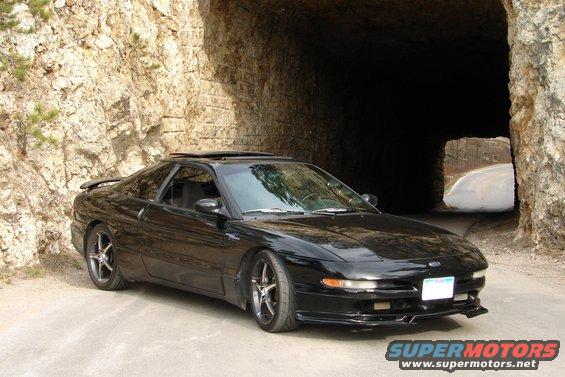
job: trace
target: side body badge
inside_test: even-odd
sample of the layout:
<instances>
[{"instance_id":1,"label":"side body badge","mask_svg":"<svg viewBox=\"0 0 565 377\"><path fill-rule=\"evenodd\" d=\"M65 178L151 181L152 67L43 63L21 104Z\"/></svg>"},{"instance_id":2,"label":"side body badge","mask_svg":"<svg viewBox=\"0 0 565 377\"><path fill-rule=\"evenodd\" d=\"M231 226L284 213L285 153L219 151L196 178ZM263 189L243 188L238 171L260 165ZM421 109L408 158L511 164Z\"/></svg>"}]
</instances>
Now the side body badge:
<instances>
[{"instance_id":1,"label":"side body badge","mask_svg":"<svg viewBox=\"0 0 565 377\"><path fill-rule=\"evenodd\" d=\"M236 240L234 241L240 240L239 233L225 233L227 237L231 240Z\"/></svg>"}]
</instances>

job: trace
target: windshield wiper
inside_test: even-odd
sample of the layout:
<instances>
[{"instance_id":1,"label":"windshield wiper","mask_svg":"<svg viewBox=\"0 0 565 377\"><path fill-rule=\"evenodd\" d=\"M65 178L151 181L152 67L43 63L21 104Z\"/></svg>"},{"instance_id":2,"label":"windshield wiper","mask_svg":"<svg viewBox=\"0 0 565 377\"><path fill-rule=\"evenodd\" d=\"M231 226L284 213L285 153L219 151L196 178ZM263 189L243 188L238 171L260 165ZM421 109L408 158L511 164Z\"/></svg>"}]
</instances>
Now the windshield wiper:
<instances>
[{"instance_id":1,"label":"windshield wiper","mask_svg":"<svg viewBox=\"0 0 565 377\"><path fill-rule=\"evenodd\" d=\"M253 213L276 214L304 214L304 211L291 210L278 208L264 208L260 209L256 209L248 210L243 212L243 215L245 215Z\"/></svg>"},{"instance_id":2,"label":"windshield wiper","mask_svg":"<svg viewBox=\"0 0 565 377\"><path fill-rule=\"evenodd\" d=\"M354 208L340 207L327 207L329 208L325 208L317 209L310 212L315 213L337 213L354 212L358 212L359 210Z\"/></svg>"}]
</instances>

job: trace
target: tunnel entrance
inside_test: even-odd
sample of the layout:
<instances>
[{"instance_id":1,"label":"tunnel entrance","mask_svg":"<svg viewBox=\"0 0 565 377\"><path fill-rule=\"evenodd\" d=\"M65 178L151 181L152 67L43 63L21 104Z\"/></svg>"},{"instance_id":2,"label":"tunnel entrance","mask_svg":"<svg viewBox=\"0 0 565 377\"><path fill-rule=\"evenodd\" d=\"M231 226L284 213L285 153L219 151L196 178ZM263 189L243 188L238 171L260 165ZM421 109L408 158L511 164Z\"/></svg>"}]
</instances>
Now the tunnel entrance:
<instances>
[{"instance_id":1,"label":"tunnel entrance","mask_svg":"<svg viewBox=\"0 0 565 377\"><path fill-rule=\"evenodd\" d=\"M509 137L508 51L506 14L500 0L433 0L297 1L268 0L260 2L238 1L209 5L205 34L205 46L214 69L212 75L216 82L222 83L237 105L237 134L233 146L237 148L252 148L290 155L314 162L327 169L359 192L376 194L384 210L400 213L433 209L443 198L444 178L443 171L444 147L447 141L464 137ZM220 51L218 46L230 46L231 52Z\"/></svg>"}]
</instances>

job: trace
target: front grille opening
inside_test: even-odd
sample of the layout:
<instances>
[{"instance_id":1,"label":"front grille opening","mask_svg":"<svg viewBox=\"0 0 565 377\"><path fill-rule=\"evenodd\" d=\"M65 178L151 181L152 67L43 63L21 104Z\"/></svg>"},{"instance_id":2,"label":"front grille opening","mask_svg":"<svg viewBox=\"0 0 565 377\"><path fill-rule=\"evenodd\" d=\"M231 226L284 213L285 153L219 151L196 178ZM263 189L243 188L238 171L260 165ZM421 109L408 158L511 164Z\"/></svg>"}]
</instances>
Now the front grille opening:
<instances>
[{"instance_id":1,"label":"front grille opening","mask_svg":"<svg viewBox=\"0 0 565 377\"><path fill-rule=\"evenodd\" d=\"M415 284L411 282L407 281L395 280L386 280L382 281L379 281L379 289L386 290L399 290L412 291L417 290L417 288Z\"/></svg>"},{"instance_id":2,"label":"front grille opening","mask_svg":"<svg viewBox=\"0 0 565 377\"><path fill-rule=\"evenodd\" d=\"M363 314L378 314L389 313L400 314L423 313L467 305L475 300L477 296L477 291L471 291L467 292L469 296L468 300L456 302L452 299L447 299L427 301L423 301L419 298L391 299L381 301L386 301L390 302L390 310L374 310L374 304L380 301L368 300L363 302L360 308L360 312Z\"/></svg>"}]
</instances>

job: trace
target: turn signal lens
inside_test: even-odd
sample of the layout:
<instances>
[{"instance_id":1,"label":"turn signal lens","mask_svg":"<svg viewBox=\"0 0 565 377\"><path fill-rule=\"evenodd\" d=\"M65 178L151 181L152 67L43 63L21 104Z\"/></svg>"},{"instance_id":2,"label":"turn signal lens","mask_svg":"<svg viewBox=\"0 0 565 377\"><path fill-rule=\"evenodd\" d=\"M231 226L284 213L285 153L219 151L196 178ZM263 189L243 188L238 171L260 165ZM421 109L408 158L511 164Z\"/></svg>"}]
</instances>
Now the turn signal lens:
<instances>
[{"instance_id":1,"label":"turn signal lens","mask_svg":"<svg viewBox=\"0 0 565 377\"><path fill-rule=\"evenodd\" d=\"M353 280L349 280L329 278L322 278L322 282L325 286L335 288L339 288L362 289L374 289L378 288L378 281Z\"/></svg>"},{"instance_id":2,"label":"turn signal lens","mask_svg":"<svg viewBox=\"0 0 565 377\"><path fill-rule=\"evenodd\" d=\"M472 275L473 279L477 279L485 277L486 273L486 268L485 270L474 271Z\"/></svg>"}]
</instances>

